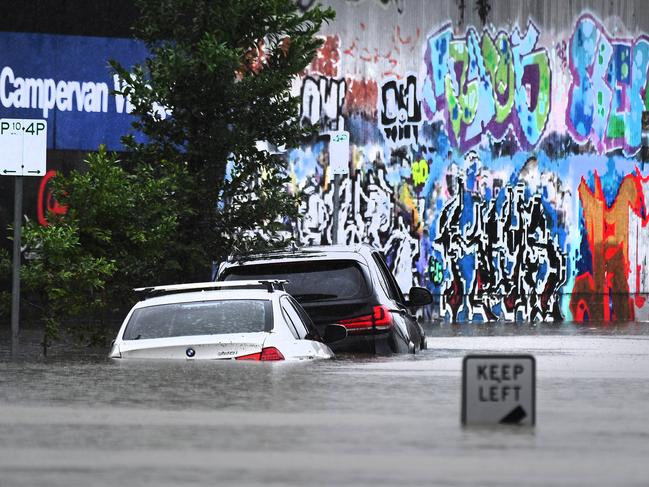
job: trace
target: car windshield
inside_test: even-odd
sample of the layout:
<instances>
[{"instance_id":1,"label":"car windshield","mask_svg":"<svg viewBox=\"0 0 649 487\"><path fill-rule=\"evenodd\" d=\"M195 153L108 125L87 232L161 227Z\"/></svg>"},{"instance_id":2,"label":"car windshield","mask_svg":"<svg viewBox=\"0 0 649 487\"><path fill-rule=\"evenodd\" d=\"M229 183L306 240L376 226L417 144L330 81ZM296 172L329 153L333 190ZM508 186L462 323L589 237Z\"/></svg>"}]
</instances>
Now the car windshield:
<instances>
[{"instance_id":1,"label":"car windshield","mask_svg":"<svg viewBox=\"0 0 649 487\"><path fill-rule=\"evenodd\" d=\"M302 303L333 299L350 299L366 297L369 293L365 277L360 267L356 262L347 260L324 260L322 261L298 262L287 262L267 264L251 264L227 268L224 272L222 279L228 281L234 280L279 279L290 281L286 287L286 291Z\"/></svg>"},{"instance_id":2,"label":"car windshield","mask_svg":"<svg viewBox=\"0 0 649 487\"><path fill-rule=\"evenodd\" d=\"M123 340L131 340L187 336L258 332L269 331L272 327L272 312L271 302L267 300L239 300L227 300L192 302L166 304L140 308L133 312L123 336Z\"/></svg>"}]
</instances>

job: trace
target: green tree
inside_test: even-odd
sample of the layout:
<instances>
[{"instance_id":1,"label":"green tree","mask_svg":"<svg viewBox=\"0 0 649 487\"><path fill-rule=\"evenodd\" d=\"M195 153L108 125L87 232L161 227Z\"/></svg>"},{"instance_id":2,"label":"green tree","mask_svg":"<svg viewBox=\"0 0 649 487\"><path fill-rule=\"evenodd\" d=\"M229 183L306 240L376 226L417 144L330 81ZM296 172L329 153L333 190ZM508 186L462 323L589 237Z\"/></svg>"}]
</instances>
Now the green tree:
<instances>
[{"instance_id":1,"label":"green tree","mask_svg":"<svg viewBox=\"0 0 649 487\"><path fill-rule=\"evenodd\" d=\"M245 251L282 242L282 219L289 221L296 216L297 200L285 190L288 181L286 159L280 155L257 149L257 141L265 141L276 147L295 147L306 134L299 124L299 100L290 94L291 85L297 75L308 66L321 42L315 35L323 23L333 18L334 11L315 7L301 14L292 0L138 0L141 16L135 35L145 42L151 52L146 62L129 71L116 63L112 63L123 82L122 94L129 96L138 120L133 126L147 138L141 142L131 135L124 140L134 162L148 164L154 172L167 172L166 164L186 167L185 183L174 196L186 208L178 223L176 261L181 262L185 273L178 280L206 279L212 261L220 261L234 250Z\"/></svg>"},{"instance_id":2,"label":"green tree","mask_svg":"<svg viewBox=\"0 0 649 487\"><path fill-rule=\"evenodd\" d=\"M275 244L282 240L282 218L294 218L297 209L296 198L287 192L287 161L281 155L256 149L260 140L272 146L296 146L305 134L298 121L298 100L290 94L291 83L312 59L320 42L315 36L323 22L333 18L333 11L316 8L300 14L292 0L139 0L142 15L136 32L151 50L146 62L129 72L114 62L113 66L124 82L120 93L129 97L136 117L135 134L123 138L127 150L120 159L103 148L88 157L84 169L54 179L54 196L69 209L65 215L49 215L50 226L42 227L31 221L24 228L23 243L40 257L26 262L23 269L24 288L46 324L46 340L57 336L61 322L73 316L89 320L123 309L132 299L132 287L209 278L212 263L231 253Z\"/></svg>"},{"instance_id":3,"label":"green tree","mask_svg":"<svg viewBox=\"0 0 649 487\"><path fill-rule=\"evenodd\" d=\"M171 278L179 273L180 266L169 254L168 242L173 240L180 212L173 197L177 182L185 172L184 168L177 168L172 177L161 177L159 173L154 176L149 167L142 165L132 172L126 172L117 156L100 147L99 151L88 155L83 171L73 171L67 176L58 175L53 179L54 193L60 203L69 208L65 215L48 214L49 225L44 227L33 221L28 221L23 230L23 243L38 257L23 264L22 278L27 296L32 296L28 303L38 307L46 328L46 340L57 336L61 322L71 316L90 320L121 310L132 301L132 287Z\"/></svg>"}]
</instances>

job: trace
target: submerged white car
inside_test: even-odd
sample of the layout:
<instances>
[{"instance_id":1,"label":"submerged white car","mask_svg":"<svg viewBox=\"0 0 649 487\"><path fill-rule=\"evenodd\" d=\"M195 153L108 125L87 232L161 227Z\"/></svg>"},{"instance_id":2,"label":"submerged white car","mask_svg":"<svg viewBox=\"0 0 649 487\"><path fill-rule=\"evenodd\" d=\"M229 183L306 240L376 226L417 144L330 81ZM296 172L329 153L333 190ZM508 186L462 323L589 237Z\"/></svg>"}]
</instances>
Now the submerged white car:
<instances>
[{"instance_id":1,"label":"submerged white car","mask_svg":"<svg viewBox=\"0 0 649 487\"><path fill-rule=\"evenodd\" d=\"M166 359L205 360L226 359L262 361L321 359L333 358L333 351L324 343L345 339L346 329L338 324L326 329L323 341L303 308L283 290L284 281L238 281L234 282L209 282L135 289L146 297L134 306L125 319L113 343L109 357L120 359Z\"/></svg>"}]
</instances>

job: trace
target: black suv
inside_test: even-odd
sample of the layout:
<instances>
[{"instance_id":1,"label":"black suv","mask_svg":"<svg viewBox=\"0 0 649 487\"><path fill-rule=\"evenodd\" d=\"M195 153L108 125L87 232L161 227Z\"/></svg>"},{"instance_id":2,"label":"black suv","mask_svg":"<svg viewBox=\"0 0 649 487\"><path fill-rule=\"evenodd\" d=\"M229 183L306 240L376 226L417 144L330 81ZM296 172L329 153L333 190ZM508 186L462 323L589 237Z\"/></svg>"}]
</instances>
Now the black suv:
<instances>
[{"instance_id":1,"label":"black suv","mask_svg":"<svg viewBox=\"0 0 649 487\"><path fill-rule=\"evenodd\" d=\"M328 246L306 247L295 250L278 251L251 256L231 258L220 266L216 280L279 279L289 281L285 288L305 309L322 335L327 324L337 323L347 327L347 339L329 345L337 352L367 352L371 353L414 352L425 347L425 336L422 328L411 311L412 308L423 306L432 302L432 296L426 288L412 287L406 300L380 252L367 245L352 246Z\"/></svg>"}]
</instances>

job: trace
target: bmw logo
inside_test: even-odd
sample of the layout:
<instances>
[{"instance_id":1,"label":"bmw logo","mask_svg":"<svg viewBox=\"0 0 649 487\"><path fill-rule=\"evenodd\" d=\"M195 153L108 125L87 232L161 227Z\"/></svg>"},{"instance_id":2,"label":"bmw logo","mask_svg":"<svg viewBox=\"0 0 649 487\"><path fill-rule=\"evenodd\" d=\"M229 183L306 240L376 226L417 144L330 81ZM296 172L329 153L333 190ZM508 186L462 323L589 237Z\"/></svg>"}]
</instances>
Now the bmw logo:
<instances>
[{"instance_id":1,"label":"bmw logo","mask_svg":"<svg viewBox=\"0 0 649 487\"><path fill-rule=\"evenodd\" d=\"M187 357L191 358L195 356L195 350L192 348L188 348L187 347L186 352Z\"/></svg>"}]
</instances>

